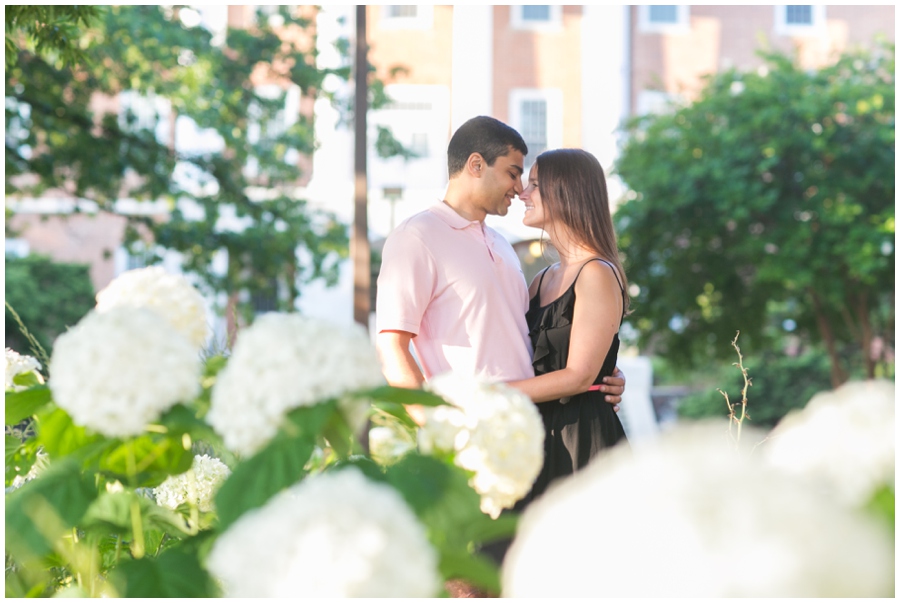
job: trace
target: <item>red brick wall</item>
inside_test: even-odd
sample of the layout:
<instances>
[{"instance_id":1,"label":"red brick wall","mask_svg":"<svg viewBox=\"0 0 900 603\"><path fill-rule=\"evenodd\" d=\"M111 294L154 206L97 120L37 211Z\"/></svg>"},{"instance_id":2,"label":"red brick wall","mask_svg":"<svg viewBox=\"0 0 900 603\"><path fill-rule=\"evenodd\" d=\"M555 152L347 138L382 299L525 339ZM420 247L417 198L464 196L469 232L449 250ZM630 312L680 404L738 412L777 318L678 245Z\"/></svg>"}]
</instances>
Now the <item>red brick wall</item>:
<instances>
[{"instance_id":1,"label":"red brick wall","mask_svg":"<svg viewBox=\"0 0 900 603\"><path fill-rule=\"evenodd\" d=\"M581 6L562 6L562 27L560 31L534 31L513 29L511 25L510 5L499 5L494 7L493 88L493 116L502 121L509 121L509 91L514 88L559 88L563 90L563 146L581 147L581 113L582 109L581 88L582 67L581 58Z\"/></svg>"}]
</instances>

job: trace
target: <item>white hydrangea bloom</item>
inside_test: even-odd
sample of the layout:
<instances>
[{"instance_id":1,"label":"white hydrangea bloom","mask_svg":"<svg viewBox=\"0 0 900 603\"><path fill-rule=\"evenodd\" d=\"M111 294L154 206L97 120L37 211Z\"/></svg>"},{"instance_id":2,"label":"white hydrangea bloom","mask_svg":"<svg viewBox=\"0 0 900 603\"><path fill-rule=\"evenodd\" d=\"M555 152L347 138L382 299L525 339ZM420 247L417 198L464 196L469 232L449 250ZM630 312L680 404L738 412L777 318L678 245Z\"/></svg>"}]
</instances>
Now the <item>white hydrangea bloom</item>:
<instances>
[{"instance_id":1,"label":"white hydrangea bloom","mask_svg":"<svg viewBox=\"0 0 900 603\"><path fill-rule=\"evenodd\" d=\"M475 473L471 485L481 496L481 510L496 518L504 508L510 508L529 492L542 467L543 459L544 427L538 409L527 395L502 383L485 383L473 378L446 372L430 380L427 385L429 389L451 403L452 407L425 408L426 422L419 434L420 445L426 453L433 448L455 451L455 464Z\"/></svg>"},{"instance_id":2,"label":"white hydrangea bloom","mask_svg":"<svg viewBox=\"0 0 900 603\"><path fill-rule=\"evenodd\" d=\"M264 506L246 513L217 539L207 560L208 570L221 581L225 595L231 597L273 597L296 598L319 597L435 597L439 590L438 556L427 540L424 528L400 495L390 486L369 480L357 468L351 468L311 476L272 499Z\"/></svg>"},{"instance_id":3,"label":"white hydrangea bloom","mask_svg":"<svg viewBox=\"0 0 900 603\"><path fill-rule=\"evenodd\" d=\"M840 506L764 463L759 454L738 453L728 441L726 422L707 425L681 425L634 450L614 449L596 458L588 467L552 487L524 512L516 537L504 561L502 572L503 595L513 597L874 597L894 596L893 537L868 517ZM762 434L745 427L743 442L762 439Z\"/></svg>"},{"instance_id":4,"label":"white hydrangea bloom","mask_svg":"<svg viewBox=\"0 0 900 603\"><path fill-rule=\"evenodd\" d=\"M176 403L190 400L200 392L201 363L196 351L186 339L158 314L149 310L130 308L115 308L103 313L92 311L75 326L56 340L50 362L50 386L55 402L71 416L74 422L111 437L126 437L140 434L147 425Z\"/></svg>"},{"instance_id":5,"label":"white hydrangea bloom","mask_svg":"<svg viewBox=\"0 0 900 603\"><path fill-rule=\"evenodd\" d=\"M38 371L42 368L40 363L34 357L26 355L21 355L10 348L5 348L5 389L18 391L26 388L15 384L13 380L16 375L29 372L33 372L42 380Z\"/></svg>"},{"instance_id":6,"label":"white hydrangea bloom","mask_svg":"<svg viewBox=\"0 0 900 603\"><path fill-rule=\"evenodd\" d=\"M170 476L159 486L154 491L155 498L158 504L175 510L179 505L193 501L201 512L211 512L214 508L214 497L219 488L231 473L230 469L219 459L205 455L195 455L191 468L184 473Z\"/></svg>"},{"instance_id":7,"label":"white hydrangea bloom","mask_svg":"<svg viewBox=\"0 0 900 603\"><path fill-rule=\"evenodd\" d=\"M895 386L892 381L878 380L862 382L848 382L834 391L822 392L813 397L804 409L791 412L772 431L764 447L766 457L773 465L794 475L812 479L825 488L822 495L832 497L852 506L861 506L868 502L878 487L887 484L894 485L895 455Z\"/></svg>"},{"instance_id":8,"label":"white hydrangea bloom","mask_svg":"<svg viewBox=\"0 0 900 603\"><path fill-rule=\"evenodd\" d=\"M229 361L219 374L213 388L211 408L206 419L222 437L229 450L246 455L254 454L274 436L286 413L297 407L313 405L326 399L339 397L344 393L384 385L384 380L376 352L364 330L357 325L345 327L310 319L297 314L267 313L257 318L253 324L239 334ZM339 399L339 406L353 429L358 432L365 420L368 404L363 400Z\"/></svg>"},{"instance_id":9,"label":"white hydrangea bloom","mask_svg":"<svg viewBox=\"0 0 900 603\"><path fill-rule=\"evenodd\" d=\"M198 349L204 345L210 331L204 299L197 289L182 275L168 273L160 265L145 268L128 270L115 279L96 295L96 310L101 313L117 307L145 308L158 312L192 343Z\"/></svg>"}]
</instances>

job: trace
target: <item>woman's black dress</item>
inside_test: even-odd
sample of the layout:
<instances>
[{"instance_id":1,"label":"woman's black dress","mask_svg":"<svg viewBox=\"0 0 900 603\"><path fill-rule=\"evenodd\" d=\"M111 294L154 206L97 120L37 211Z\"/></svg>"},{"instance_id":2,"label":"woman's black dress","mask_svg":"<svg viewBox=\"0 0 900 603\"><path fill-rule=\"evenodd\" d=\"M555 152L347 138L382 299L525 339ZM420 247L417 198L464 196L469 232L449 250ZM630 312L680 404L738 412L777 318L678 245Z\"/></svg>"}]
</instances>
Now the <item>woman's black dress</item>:
<instances>
[{"instance_id":1,"label":"woman's black dress","mask_svg":"<svg viewBox=\"0 0 900 603\"><path fill-rule=\"evenodd\" d=\"M521 511L532 501L544 493L552 481L581 469L599 452L627 439L623 427L611 404L604 400L605 394L599 391L589 391L573 396L537 404L545 427L544 464L530 492L516 504L515 509ZM575 301L575 285L581 269L569 289L558 298L546 306L540 306L540 288L543 278L542 274L536 295L531 299L526 318L534 351L533 365L536 376L562 369L567 363L571 326ZM614 337L601 369L593 384L601 384L603 377L612 375L616 365L619 342L618 332ZM624 299L625 293L620 280L614 270L618 282ZM605 260L594 258L609 265Z\"/></svg>"}]
</instances>

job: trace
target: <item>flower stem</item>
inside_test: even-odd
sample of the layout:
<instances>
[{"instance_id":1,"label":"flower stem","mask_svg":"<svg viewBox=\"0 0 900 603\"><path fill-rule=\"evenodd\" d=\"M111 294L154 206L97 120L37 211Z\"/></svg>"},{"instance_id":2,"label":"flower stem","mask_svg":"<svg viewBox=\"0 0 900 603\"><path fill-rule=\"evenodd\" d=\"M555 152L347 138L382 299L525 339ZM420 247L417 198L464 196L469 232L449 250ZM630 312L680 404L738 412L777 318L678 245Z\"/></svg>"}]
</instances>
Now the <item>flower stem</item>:
<instances>
[{"instance_id":1,"label":"flower stem","mask_svg":"<svg viewBox=\"0 0 900 603\"><path fill-rule=\"evenodd\" d=\"M145 553L145 545L142 527L142 520L140 512L140 506L138 501L135 497L131 503L130 508L133 536L133 540L131 548L133 557L138 560L143 557ZM130 441L126 447L127 453L127 468L129 481L132 488L136 487L136 463L134 451L134 442Z\"/></svg>"}]
</instances>

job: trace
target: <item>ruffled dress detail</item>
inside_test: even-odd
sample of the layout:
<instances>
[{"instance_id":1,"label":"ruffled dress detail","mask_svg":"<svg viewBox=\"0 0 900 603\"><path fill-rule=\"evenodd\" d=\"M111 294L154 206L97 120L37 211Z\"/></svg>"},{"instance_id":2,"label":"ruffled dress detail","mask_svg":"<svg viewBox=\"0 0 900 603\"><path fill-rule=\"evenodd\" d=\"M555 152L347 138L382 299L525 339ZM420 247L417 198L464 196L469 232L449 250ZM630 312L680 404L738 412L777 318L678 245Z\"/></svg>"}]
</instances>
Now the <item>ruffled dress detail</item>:
<instances>
[{"instance_id":1,"label":"ruffled dress detail","mask_svg":"<svg viewBox=\"0 0 900 603\"><path fill-rule=\"evenodd\" d=\"M545 426L544 465L529 494L518 502L515 508L520 511L544 492L555 479L567 476L584 467L601 451L627 440L622 424L610 403L604 401L605 393L598 391L589 391L573 396L537 404ZM534 351L533 364L536 376L564 368L567 362L572 320L575 302L575 283L581 270L566 292L546 306L540 306L540 282L536 295L531 299L526 318ZM615 369L620 342L617 332L594 384L601 384L603 377L612 375Z\"/></svg>"}]
</instances>

